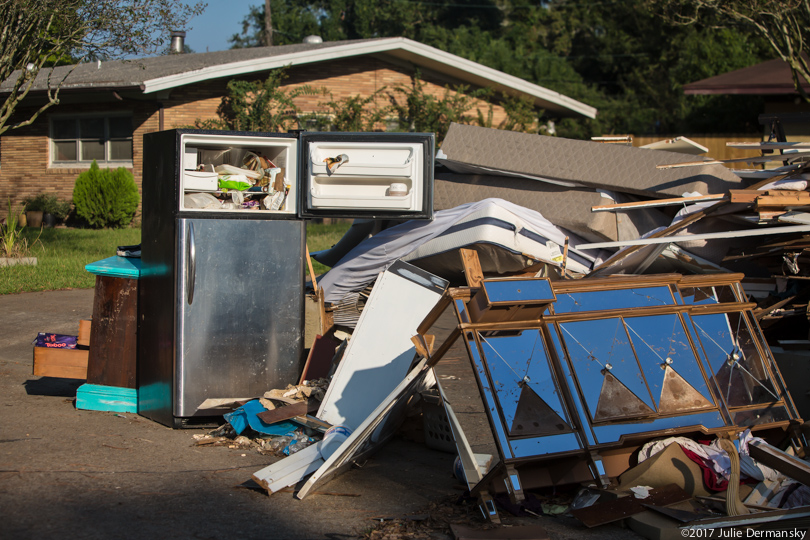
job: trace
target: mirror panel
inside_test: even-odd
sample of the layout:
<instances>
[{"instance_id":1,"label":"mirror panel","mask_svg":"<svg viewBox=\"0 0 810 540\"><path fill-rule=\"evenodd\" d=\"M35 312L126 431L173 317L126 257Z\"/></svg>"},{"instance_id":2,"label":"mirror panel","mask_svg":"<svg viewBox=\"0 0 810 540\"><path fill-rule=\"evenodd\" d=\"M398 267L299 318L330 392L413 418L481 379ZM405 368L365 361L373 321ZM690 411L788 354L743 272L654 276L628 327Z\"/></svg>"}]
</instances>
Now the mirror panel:
<instances>
[{"instance_id":1,"label":"mirror panel","mask_svg":"<svg viewBox=\"0 0 810 540\"><path fill-rule=\"evenodd\" d=\"M642 307L653 307L669 305L676 305L670 287L664 286L652 287L568 293L557 294L557 299L553 305L555 314L603 310L608 309L628 309Z\"/></svg>"}]
</instances>

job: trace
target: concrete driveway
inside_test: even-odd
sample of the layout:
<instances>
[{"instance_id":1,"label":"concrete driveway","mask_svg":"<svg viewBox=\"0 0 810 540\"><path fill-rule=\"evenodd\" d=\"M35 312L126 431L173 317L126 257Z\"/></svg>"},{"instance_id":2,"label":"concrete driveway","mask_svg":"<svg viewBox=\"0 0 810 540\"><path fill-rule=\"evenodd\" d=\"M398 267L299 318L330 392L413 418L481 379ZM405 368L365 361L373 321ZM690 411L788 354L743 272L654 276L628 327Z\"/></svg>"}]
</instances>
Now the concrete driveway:
<instances>
[{"instance_id":1,"label":"concrete driveway","mask_svg":"<svg viewBox=\"0 0 810 540\"><path fill-rule=\"evenodd\" d=\"M0 448L0 504L3 514L0 537L12 539L39 538L127 538L263 539L360 538L383 517L400 517L427 509L434 502L456 500L464 490L452 475L453 456L398 436L360 469L351 470L324 486L322 491L301 501L288 491L269 495L239 486L276 458L239 449L194 446L193 435L206 430L172 430L138 415L76 410L74 403L76 390L83 381L32 376L32 344L38 331L77 334L79 321L92 316L93 290L68 290L0 296ZM532 523L545 526L553 538L635 538L633 532L613 526L588 531L574 520L532 518ZM475 513L469 513L469 524L483 523ZM449 532L436 531L432 537L450 539Z\"/></svg>"}]
</instances>

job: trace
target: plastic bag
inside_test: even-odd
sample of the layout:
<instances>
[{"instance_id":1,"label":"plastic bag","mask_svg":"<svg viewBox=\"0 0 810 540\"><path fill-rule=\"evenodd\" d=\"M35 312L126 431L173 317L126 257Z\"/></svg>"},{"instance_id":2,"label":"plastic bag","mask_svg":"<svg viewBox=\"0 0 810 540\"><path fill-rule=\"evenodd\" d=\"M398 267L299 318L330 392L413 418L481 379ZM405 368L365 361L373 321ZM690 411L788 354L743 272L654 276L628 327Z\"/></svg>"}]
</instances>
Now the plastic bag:
<instances>
[{"instance_id":1,"label":"plastic bag","mask_svg":"<svg viewBox=\"0 0 810 540\"><path fill-rule=\"evenodd\" d=\"M222 205L220 201L210 193L190 193L184 195L184 209L219 209Z\"/></svg>"}]
</instances>

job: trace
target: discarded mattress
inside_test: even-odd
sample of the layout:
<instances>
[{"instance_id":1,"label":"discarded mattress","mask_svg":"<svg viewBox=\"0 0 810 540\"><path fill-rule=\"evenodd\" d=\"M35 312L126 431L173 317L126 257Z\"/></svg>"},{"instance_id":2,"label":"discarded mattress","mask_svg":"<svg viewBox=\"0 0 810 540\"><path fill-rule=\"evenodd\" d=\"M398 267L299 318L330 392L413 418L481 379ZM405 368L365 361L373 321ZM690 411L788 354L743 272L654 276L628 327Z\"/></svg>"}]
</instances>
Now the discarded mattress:
<instances>
[{"instance_id":1,"label":"discarded mattress","mask_svg":"<svg viewBox=\"0 0 810 540\"><path fill-rule=\"evenodd\" d=\"M564 187L531 179L500 175L474 174L462 174L451 172L437 172L434 181L434 209L438 211L489 198L499 198L539 212L557 226L577 234L587 240L597 242L607 240L627 240L636 238L645 232L660 226L669 225L672 218L657 209L647 209L621 213L603 212L592 212L592 207L616 202L630 202L635 199L617 192L601 193L593 188L578 188Z\"/></svg>"},{"instance_id":2,"label":"discarded mattress","mask_svg":"<svg viewBox=\"0 0 810 540\"><path fill-rule=\"evenodd\" d=\"M579 237L556 227L539 213L500 199L488 199L435 213L434 221L412 220L388 229L362 242L343 257L319 282L324 291L326 302L339 302L347 294L361 289L398 258L418 266L418 260L454 251L459 248L476 244L486 244L525 257L526 266L540 261L561 266L566 235L569 239L568 270L585 274L610 253L598 250L577 250L576 246L585 241Z\"/></svg>"}]
</instances>

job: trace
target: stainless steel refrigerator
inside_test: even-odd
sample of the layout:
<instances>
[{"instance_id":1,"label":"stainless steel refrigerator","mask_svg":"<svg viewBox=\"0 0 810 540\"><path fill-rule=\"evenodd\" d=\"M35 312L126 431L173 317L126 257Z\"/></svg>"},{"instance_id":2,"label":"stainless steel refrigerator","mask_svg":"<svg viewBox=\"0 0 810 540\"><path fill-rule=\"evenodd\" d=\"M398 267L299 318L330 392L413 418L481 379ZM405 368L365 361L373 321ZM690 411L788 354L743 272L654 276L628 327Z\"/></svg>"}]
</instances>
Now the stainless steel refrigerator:
<instances>
[{"instance_id":1,"label":"stainless steel refrigerator","mask_svg":"<svg viewBox=\"0 0 810 540\"><path fill-rule=\"evenodd\" d=\"M297 382L302 367L305 281L305 219L316 217L353 217L391 219L431 219L432 212L434 134L329 133L301 132L282 134L187 130L172 130L144 135L143 154L141 275L139 284L138 367L138 413L172 427L192 426L228 411L219 404L259 396L266 391Z\"/></svg>"}]
</instances>

